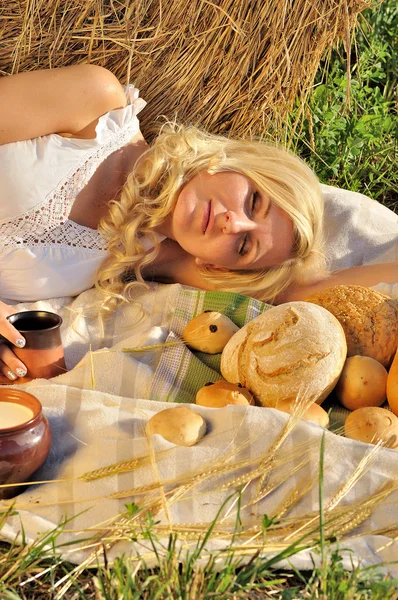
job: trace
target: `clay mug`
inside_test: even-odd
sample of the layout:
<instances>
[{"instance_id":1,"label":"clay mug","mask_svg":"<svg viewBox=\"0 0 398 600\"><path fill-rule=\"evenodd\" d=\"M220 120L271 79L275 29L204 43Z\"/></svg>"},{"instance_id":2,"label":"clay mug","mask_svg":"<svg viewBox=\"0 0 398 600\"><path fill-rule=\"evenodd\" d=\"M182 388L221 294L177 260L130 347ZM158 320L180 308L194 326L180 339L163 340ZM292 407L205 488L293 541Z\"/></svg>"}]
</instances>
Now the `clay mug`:
<instances>
[{"instance_id":1,"label":"clay mug","mask_svg":"<svg viewBox=\"0 0 398 600\"><path fill-rule=\"evenodd\" d=\"M24 391L13 388L0 388L0 493L0 499L9 499L24 491L24 486L15 485L8 487L1 487L5 484L19 484L26 481L44 462L49 452L51 445L51 431L47 420L43 413L40 401L33 395Z\"/></svg>"},{"instance_id":2,"label":"clay mug","mask_svg":"<svg viewBox=\"0 0 398 600\"><path fill-rule=\"evenodd\" d=\"M25 365L27 369L27 373L25 377L19 378L16 383L23 383L38 378L50 379L67 371L64 357L64 353L60 333L60 329L62 322L62 318L58 315L51 312L39 310L34 310L15 313L7 317L8 321L22 334L26 341L26 345L22 348L11 346L14 353Z\"/></svg>"}]
</instances>

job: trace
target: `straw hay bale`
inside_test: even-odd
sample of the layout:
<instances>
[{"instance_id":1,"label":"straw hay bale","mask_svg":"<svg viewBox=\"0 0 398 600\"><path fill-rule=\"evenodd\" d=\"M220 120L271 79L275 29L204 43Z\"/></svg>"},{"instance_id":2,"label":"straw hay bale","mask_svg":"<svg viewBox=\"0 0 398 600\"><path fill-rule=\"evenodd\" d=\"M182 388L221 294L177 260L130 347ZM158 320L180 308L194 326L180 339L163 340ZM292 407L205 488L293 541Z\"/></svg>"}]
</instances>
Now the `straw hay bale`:
<instances>
[{"instance_id":1,"label":"straw hay bale","mask_svg":"<svg viewBox=\"0 0 398 600\"><path fill-rule=\"evenodd\" d=\"M184 122L196 123L213 132L227 132L239 136L261 135L269 124L285 114L296 97L304 96L311 86L321 58L338 39L347 39L359 12L370 5L370 0L201 0L29 0L8 0L0 3L0 72L6 74L46 67L57 67L87 61L105 66L115 73L123 83L134 82L149 105L142 115L142 127L147 136L159 114Z\"/></svg>"}]
</instances>

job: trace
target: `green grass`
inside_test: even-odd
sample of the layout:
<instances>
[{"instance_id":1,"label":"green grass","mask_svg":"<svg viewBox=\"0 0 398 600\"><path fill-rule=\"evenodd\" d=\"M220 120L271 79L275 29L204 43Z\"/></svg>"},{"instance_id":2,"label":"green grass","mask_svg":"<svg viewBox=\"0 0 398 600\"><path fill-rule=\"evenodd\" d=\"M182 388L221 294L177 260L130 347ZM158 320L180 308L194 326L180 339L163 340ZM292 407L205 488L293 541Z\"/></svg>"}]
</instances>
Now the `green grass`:
<instances>
[{"instance_id":1,"label":"green grass","mask_svg":"<svg viewBox=\"0 0 398 600\"><path fill-rule=\"evenodd\" d=\"M398 205L397 133L398 23L398 3L394 0L386 1L373 11L368 10L360 15L356 34L351 46L350 65L342 46L331 52L319 69L314 87L305 106L297 106L290 116L287 126L288 137L293 140L293 147L317 173L321 182L363 193L381 202L397 212Z\"/></svg>"},{"instance_id":2,"label":"green grass","mask_svg":"<svg viewBox=\"0 0 398 600\"><path fill-rule=\"evenodd\" d=\"M170 535L164 554L155 567L148 567L143 560L139 571L136 562L122 556L108 566L104 551L105 566L84 570L76 575L74 566L57 558L51 549L59 534L59 529L43 536L31 545L0 545L0 600L46 599L117 600L224 600L236 599L257 600L268 598L278 598L284 600L305 599L344 600L348 599L385 600L396 598L398 581L385 578L374 568L361 569L354 566L349 572L343 567L341 555L337 549L329 553L329 541L322 540L321 528L319 547L314 549L321 557L321 566L303 574L295 570L275 570L273 566L278 559L294 555L301 547L296 545L284 550L278 557L260 558L255 553L247 564L242 564L241 559L231 551L225 557L222 569L215 568L215 557L207 558L203 565L199 562L206 539L199 540L195 550L189 557L176 547L177 537ZM147 532L147 540L154 545L158 541L149 528ZM68 588L63 590L64 581L68 580Z\"/></svg>"},{"instance_id":3,"label":"green grass","mask_svg":"<svg viewBox=\"0 0 398 600\"><path fill-rule=\"evenodd\" d=\"M398 580L392 580L384 576L375 568L360 568L353 563L349 572L345 569L334 535L327 540L323 493L324 453L325 433L321 441L319 477L319 525L311 532L276 554L255 552L243 562L241 557L231 548L225 552L206 553L206 544L211 537L219 517L231 498L227 499L212 524L190 552L177 545L178 537L171 533L165 543L154 532L155 521L148 512L141 522L140 535L135 528L131 540L145 540L152 548L156 557L155 566L148 566L144 561L122 556L109 565L105 545L99 555L103 564L81 569L57 557L55 550L59 536L67 522L40 537L31 545L22 539L22 544L0 544L0 600L52 599L109 600L226 600L234 599L257 600L268 598L278 598L284 600L315 599L330 600L385 600L397 598ZM275 569L275 565L283 559L288 560L301 550L308 547L319 556L318 565L311 572ZM275 522L264 514L262 531L264 543L267 539L267 531ZM141 509L136 504L126 505L128 515L134 520ZM241 526L239 508L236 513L234 540ZM4 512L0 517L0 532L10 514ZM314 532L318 537L314 544Z\"/></svg>"}]
</instances>

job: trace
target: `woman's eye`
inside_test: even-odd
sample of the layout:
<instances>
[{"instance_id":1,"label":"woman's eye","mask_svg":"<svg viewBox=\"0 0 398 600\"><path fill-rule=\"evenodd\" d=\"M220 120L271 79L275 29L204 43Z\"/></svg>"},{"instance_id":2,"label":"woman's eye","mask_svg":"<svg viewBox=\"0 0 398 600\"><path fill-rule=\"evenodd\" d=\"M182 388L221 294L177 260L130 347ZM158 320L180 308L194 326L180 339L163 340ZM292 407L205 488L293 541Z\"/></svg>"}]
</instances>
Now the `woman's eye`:
<instances>
[{"instance_id":1,"label":"woman's eye","mask_svg":"<svg viewBox=\"0 0 398 600\"><path fill-rule=\"evenodd\" d=\"M247 255L250 250L250 237L247 233L243 238L238 249L239 256ZM250 200L249 211L252 216L258 209L260 199L260 195L256 190L252 195Z\"/></svg>"},{"instance_id":2,"label":"woman's eye","mask_svg":"<svg viewBox=\"0 0 398 600\"><path fill-rule=\"evenodd\" d=\"M251 201L250 210L252 214L255 212L256 212L256 208L258 207L259 198L259 194L257 191L253 193Z\"/></svg>"},{"instance_id":3,"label":"woman's eye","mask_svg":"<svg viewBox=\"0 0 398 600\"><path fill-rule=\"evenodd\" d=\"M244 256L248 251L248 239L249 235L247 234L246 234L243 239L239 247L238 252L240 256Z\"/></svg>"}]
</instances>

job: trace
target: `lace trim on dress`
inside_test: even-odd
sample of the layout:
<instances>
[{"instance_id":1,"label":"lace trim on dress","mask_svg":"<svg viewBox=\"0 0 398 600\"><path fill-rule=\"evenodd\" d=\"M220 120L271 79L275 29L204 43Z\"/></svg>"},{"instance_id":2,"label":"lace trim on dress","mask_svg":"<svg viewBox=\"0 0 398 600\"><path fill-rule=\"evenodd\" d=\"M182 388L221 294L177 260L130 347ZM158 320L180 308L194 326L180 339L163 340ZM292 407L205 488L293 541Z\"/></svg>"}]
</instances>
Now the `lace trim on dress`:
<instances>
[{"instance_id":1,"label":"lace trim on dress","mask_svg":"<svg viewBox=\"0 0 398 600\"><path fill-rule=\"evenodd\" d=\"M117 131L112 133L111 140L102 146L91 149L68 175L65 179L61 181L43 202L18 217L0 224L1 246L0 255L12 247L33 247L54 245L81 248L94 251L107 251L106 242L98 231L81 225L68 219L69 212L76 197L93 175L98 166L112 153L128 143L138 130L138 120L134 117Z\"/></svg>"}]
</instances>

